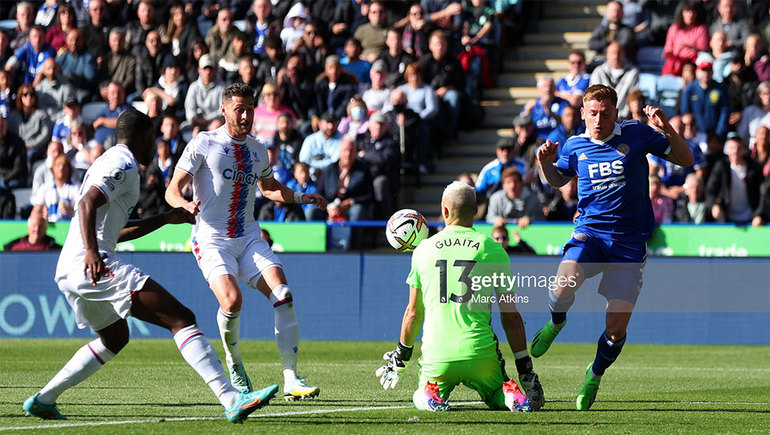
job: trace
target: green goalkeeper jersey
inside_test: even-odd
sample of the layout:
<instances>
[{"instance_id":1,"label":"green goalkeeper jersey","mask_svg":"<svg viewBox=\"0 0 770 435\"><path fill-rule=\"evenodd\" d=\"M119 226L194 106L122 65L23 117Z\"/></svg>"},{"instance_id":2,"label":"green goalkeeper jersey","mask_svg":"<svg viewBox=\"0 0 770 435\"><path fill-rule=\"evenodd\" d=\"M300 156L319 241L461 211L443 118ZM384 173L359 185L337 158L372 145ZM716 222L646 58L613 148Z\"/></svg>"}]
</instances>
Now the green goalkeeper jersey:
<instances>
[{"instance_id":1,"label":"green goalkeeper jersey","mask_svg":"<svg viewBox=\"0 0 770 435\"><path fill-rule=\"evenodd\" d=\"M491 326L491 307L500 297L512 297L515 289L513 285L509 258L501 244L471 228L460 226L448 226L441 232L421 242L412 254L411 270L406 282L411 286L421 291L425 314L423 325L422 350L422 359L427 362L444 362L483 358L498 358L498 342Z\"/></svg>"}]
</instances>

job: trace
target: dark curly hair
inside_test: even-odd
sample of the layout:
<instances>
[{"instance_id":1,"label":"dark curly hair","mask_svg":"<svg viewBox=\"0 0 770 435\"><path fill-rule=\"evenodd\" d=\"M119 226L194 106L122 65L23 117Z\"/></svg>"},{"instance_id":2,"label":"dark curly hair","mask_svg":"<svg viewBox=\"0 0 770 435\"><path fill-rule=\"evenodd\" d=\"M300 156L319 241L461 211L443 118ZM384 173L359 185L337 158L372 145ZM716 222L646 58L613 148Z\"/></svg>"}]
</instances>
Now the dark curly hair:
<instances>
[{"instance_id":1,"label":"dark curly hair","mask_svg":"<svg viewBox=\"0 0 770 435\"><path fill-rule=\"evenodd\" d=\"M255 100L256 91L250 86L246 84L238 82L239 83L233 83L227 86L223 92L222 99L223 104L229 102L234 97L250 98L253 100Z\"/></svg>"}]
</instances>

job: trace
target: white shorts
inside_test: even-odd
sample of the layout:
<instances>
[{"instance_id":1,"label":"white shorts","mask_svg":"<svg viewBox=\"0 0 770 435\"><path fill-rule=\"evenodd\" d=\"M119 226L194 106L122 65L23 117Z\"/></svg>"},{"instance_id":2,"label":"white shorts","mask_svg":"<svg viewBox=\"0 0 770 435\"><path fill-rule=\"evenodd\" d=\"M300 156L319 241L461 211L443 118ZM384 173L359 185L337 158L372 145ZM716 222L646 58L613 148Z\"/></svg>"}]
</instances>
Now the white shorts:
<instances>
[{"instance_id":1,"label":"white shorts","mask_svg":"<svg viewBox=\"0 0 770 435\"><path fill-rule=\"evenodd\" d=\"M113 257L103 257L107 272L94 286L84 274L83 258L79 257L70 273L56 281L59 288L76 314L77 326L82 329L88 326L94 331L98 331L130 315L132 299L132 292L141 290L150 277L142 272L139 268Z\"/></svg>"},{"instance_id":2,"label":"white shorts","mask_svg":"<svg viewBox=\"0 0 770 435\"><path fill-rule=\"evenodd\" d=\"M280 261L264 239L258 233L254 236L248 235L238 238L222 238L212 237L201 234L194 234L192 238L192 252L196 259L204 277L210 285L212 279L225 275L233 275L256 289L256 284L263 271L271 267L282 267Z\"/></svg>"}]
</instances>

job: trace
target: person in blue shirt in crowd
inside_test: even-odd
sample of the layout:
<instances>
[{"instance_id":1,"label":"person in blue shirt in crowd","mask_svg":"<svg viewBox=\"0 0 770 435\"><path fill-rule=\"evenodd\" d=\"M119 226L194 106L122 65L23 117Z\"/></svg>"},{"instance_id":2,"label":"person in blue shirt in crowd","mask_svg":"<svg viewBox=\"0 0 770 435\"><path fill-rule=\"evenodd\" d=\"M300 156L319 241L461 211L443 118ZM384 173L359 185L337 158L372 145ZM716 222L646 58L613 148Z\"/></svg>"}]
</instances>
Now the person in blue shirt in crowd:
<instances>
[{"instance_id":1,"label":"person in blue shirt in crowd","mask_svg":"<svg viewBox=\"0 0 770 435\"><path fill-rule=\"evenodd\" d=\"M579 107L582 105L582 98L585 91L589 87L591 75L586 72L587 68L585 54L579 50L575 50L570 53L568 57L568 74L556 82L556 89L555 96L568 100L572 106Z\"/></svg>"},{"instance_id":2,"label":"person in blue shirt in crowd","mask_svg":"<svg viewBox=\"0 0 770 435\"><path fill-rule=\"evenodd\" d=\"M664 195L676 200L684 191L685 180L689 174L694 173L705 179L705 172L707 165L706 159L697 142L691 141L686 139L684 129L685 116L691 124L693 121L691 113L684 116L676 116L671 118L669 122L672 126L685 141L693 154L694 160L694 165L687 167L679 166L665 159L653 155L650 160L651 173L658 175L662 182L664 187L661 191Z\"/></svg>"},{"instance_id":3,"label":"person in blue shirt in crowd","mask_svg":"<svg viewBox=\"0 0 770 435\"><path fill-rule=\"evenodd\" d=\"M730 96L726 87L712 80L712 64L708 62L703 62L696 66L696 80L685 87L681 97L680 114L693 113L699 130L708 134L715 134L723 139L729 130L730 104Z\"/></svg>"},{"instance_id":4,"label":"person in blue shirt in crowd","mask_svg":"<svg viewBox=\"0 0 770 435\"><path fill-rule=\"evenodd\" d=\"M545 140L548 136L559 124L561 115L564 108L570 104L567 100L555 96L555 86L553 78L549 77L544 77L538 80L537 86L538 98L527 102L521 113L524 116L530 115L535 128L535 132L539 138Z\"/></svg>"},{"instance_id":5,"label":"person in blue shirt in crowd","mask_svg":"<svg viewBox=\"0 0 770 435\"><path fill-rule=\"evenodd\" d=\"M13 71L19 68L23 73L23 83L33 83L36 77L41 70L44 62L49 58L55 58L55 53L52 47L45 43L45 39L46 31L42 26L36 25L31 28L29 35L29 41L16 50L13 56L9 58L5 66L5 71Z\"/></svg>"},{"instance_id":6,"label":"person in blue shirt in crowd","mask_svg":"<svg viewBox=\"0 0 770 435\"><path fill-rule=\"evenodd\" d=\"M574 106L571 105L564 108L561 116L561 123L548 135L547 139L555 143L564 144L569 137L576 135L581 134L585 131L585 127L581 121L580 118L578 109Z\"/></svg>"},{"instance_id":7,"label":"person in blue shirt in crowd","mask_svg":"<svg viewBox=\"0 0 770 435\"><path fill-rule=\"evenodd\" d=\"M294 178L287 183L287 187L304 194L307 193L316 193L317 189L316 184L310 179L310 166L307 164L302 162L298 162L293 165L293 174ZM311 211L315 206L312 204L302 204L302 208L307 220L310 220Z\"/></svg>"},{"instance_id":8,"label":"person in blue shirt in crowd","mask_svg":"<svg viewBox=\"0 0 770 435\"><path fill-rule=\"evenodd\" d=\"M655 225L649 191L647 154L652 154L684 167L693 165L693 157L689 147L670 124L663 110L652 106L645 107L645 114L656 129L632 119L618 124L617 94L613 88L603 85L592 85L585 92L581 113L586 125L586 134L569 138L564 145L548 141L538 150L537 161L546 180L555 187L562 187L577 176L578 190L578 213L572 238L565 245L554 286L549 291L548 303L552 318L538 332L532 340L531 355L538 358L545 353L566 323L566 313L574 301L575 293L586 278L602 273L599 291L606 299L606 326L598 341L595 359L587 368L585 382L576 399L577 410L588 410L595 400L602 376L619 355L626 340L626 329L641 288L642 274L646 257L646 240L650 237Z\"/></svg>"},{"instance_id":9,"label":"person in blue shirt in crowd","mask_svg":"<svg viewBox=\"0 0 770 435\"><path fill-rule=\"evenodd\" d=\"M501 177L502 171L510 167L516 167L522 175L527 172L527 165L524 160L516 156L516 137L513 138L502 138L497 142L496 153L496 158L484 166L479 173L475 186L477 193L488 197L497 191L501 189Z\"/></svg>"}]
</instances>

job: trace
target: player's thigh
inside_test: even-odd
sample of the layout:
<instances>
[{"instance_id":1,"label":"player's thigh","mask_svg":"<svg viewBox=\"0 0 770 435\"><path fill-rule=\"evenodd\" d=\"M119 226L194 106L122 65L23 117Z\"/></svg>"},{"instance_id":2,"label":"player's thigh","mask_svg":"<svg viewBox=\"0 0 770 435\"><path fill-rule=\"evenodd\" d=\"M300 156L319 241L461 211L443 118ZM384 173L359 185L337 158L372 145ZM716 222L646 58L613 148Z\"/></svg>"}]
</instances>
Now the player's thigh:
<instances>
[{"instance_id":1,"label":"player's thigh","mask_svg":"<svg viewBox=\"0 0 770 435\"><path fill-rule=\"evenodd\" d=\"M138 319L170 330L174 332L195 323L195 317L191 310L186 307L157 282L150 278L146 282L141 290L135 293L133 300L131 311L131 315Z\"/></svg>"},{"instance_id":2,"label":"player's thigh","mask_svg":"<svg viewBox=\"0 0 770 435\"><path fill-rule=\"evenodd\" d=\"M603 264L603 275L599 287L599 292L609 301L616 299L628 302L631 306L635 305L641 290L643 279L643 273L646 261L646 244L616 244L609 248L610 253L609 262ZM619 307L627 310L627 307Z\"/></svg>"},{"instance_id":3,"label":"player's thigh","mask_svg":"<svg viewBox=\"0 0 770 435\"><path fill-rule=\"evenodd\" d=\"M416 396L423 393L425 386L428 382L436 382L439 388L439 395L446 400L454 389L462 380L462 375L463 371L459 362L428 362L420 360L419 365L419 375L418 388L415 393Z\"/></svg>"},{"instance_id":4,"label":"player's thigh","mask_svg":"<svg viewBox=\"0 0 770 435\"><path fill-rule=\"evenodd\" d=\"M266 241L256 234L249 240L244 249L243 255L239 258L238 263L240 274L240 279L248 283L250 287L260 290L265 296L269 296L270 290L282 284L288 283L282 269L282 265L276 254L272 250Z\"/></svg>"},{"instance_id":5,"label":"player's thigh","mask_svg":"<svg viewBox=\"0 0 770 435\"><path fill-rule=\"evenodd\" d=\"M491 358L463 361L463 370L465 374L463 382L465 385L477 392L482 400L492 409L498 409L505 406L504 400L497 400L503 384L507 379L502 360Z\"/></svg>"},{"instance_id":6,"label":"player's thigh","mask_svg":"<svg viewBox=\"0 0 770 435\"><path fill-rule=\"evenodd\" d=\"M582 233L573 233L573 237L565 244L560 265L557 271L557 280L559 276L565 285L560 285L558 292L562 292L567 296L578 289L585 279L594 276L601 271L597 264L607 261L601 242L592 237Z\"/></svg>"},{"instance_id":7,"label":"player's thigh","mask_svg":"<svg viewBox=\"0 0 770 435\"><path fill-rule=\"evenodd\" d=\"M93 331L98 331L107 327L120 319L124 319L130 315L132 302L132 293L142 288L149 277L137 267L114 257L104 257L105 272L95 285L84 275L82 263L76 263L71 272L57 281L58 286L75 313L77 323L80 328L90 327Z\"/></svg>"},{"instance_id":8,"label":"player's thigh","mask_svg":"<svg viewBox=\"0 0 770 435\"><path fill-rule=\"evenodd\" d=\"M224 275L238 276L238 258L242 252L242 241L235 239L227 239L199 234L193 235L192 252L195 257L204 278L210 286L217 277Z\"/></svg>"}]
</instances>

